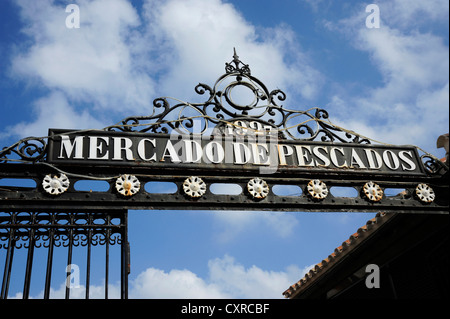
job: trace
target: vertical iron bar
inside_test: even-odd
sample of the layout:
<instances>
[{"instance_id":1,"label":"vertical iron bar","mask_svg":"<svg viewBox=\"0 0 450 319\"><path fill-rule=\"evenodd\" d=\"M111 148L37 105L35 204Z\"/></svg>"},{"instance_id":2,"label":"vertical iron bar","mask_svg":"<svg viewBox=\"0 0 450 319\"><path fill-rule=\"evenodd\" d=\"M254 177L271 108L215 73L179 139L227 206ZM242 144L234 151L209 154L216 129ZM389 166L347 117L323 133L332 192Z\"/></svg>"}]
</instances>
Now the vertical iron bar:
<instances>
[{"instance_id":1,"label":"vertical iron bar","mask_svg":"<svg viewBox=\"0 0 450 319\"><path fill-rule=\"evenodd\" d=\"M86 282L85 299L89 299L90 277L90 272L91 252L91 243L92 231L90 227L89 228L88 226L87 237L87 256L86 275ZM92 214L89 214L88 221L88 225L90 226L92 223Z\"/></svg>"},{"instance_id":2,"label":"vertical iron bar","mask_svg":"<svg viewBox=\"0 0 450 319\"><path fill-rule=\"evenodd\" d=\"M34 250L35 241L34 234L35 236L35 231L33 227L32 226L29 230L29 245L28 250L26 267L24 284L23 295L23 299L28 299L29 295L31 279L32 269ZM35 225L35 213L31 213L32 215L31 221L31 225Z\"/></svg>"},{"instance_id":3,"label":"vertical iron bar","mask_svg":"<svg viewBox=\"0 0 450 319\"><path fill-rule=\"evenodd\" d=\"M7 255L6 255L4 272L2 284L0 299L7 299L12 268L12 264L13 260L15 244L15 232L13 228L9 229L10 235L9 233L10 237L9 236Z\"/></svg>"},{"instance_id":4,"label":"vertical iron bar","mask_svg":"<svg viewBox=\"0 0 450 319\"><path fill-rule=\"evenodd\" d=\"M49 299L50 293L51 279L52 265L53 259L54 237L54 229L50 227L49 232L49 242L48 253L47 264L46 275L45 284L44 295L44 299ZM51 225L54 225L55 217L55 216L52 212L51 215Z\"/></svg>"},{"instance_id":5,"label":"vertical iron bar","mask_svg":"<svg viewBox=\"0 0 450 319\"><path fill-rule=\"evenodd\" d=\"M66 284L65 299L69 299L70 295L70 281L71 269L72 259L73 239L73 228L70 228L69 231L68 255L67 264L66 271L67 269L66 278ZM74 223L73 219L73 215L71 214L69 218L69 225L73 225Z\"/></svg>"},{"instance_id":6,"label":"vertical iron bar","mask_svg":"<svg viewBox=\"0 0 450 319\"><path fill-rule=\"evenodd\" d=\"M121 239L121 299L128 299L128 275L130 266L129 261L129 247L127 235L127 227L128 223L127 214L127 210L125 210L121 219L122 228Z\"/></svg>"},{"instance_id":7,"label":"vertical iron bar","mask_svg":"<svg viewBox=\"0 0 450 319\"><path fill-rule=\"evenodd\" d=\"M126 246L126 267L125 290L125 299L128 299L128 276L131 270L130 263L130 245L127 239Z\"/></svg>"},{"instance_id":8,"label":"vertical iron bar","mask_svg":"<svg viewBox=\"0 0 450 319\"><path fill-rule=\"evenodd\" d=\"M10 237L8 241L8 246L7 253L5 261L4 274L3 273L2 287L1 292L0 299L6 299L7 297L7 293L10 275L10 264L12 260L11 253L12 255L13 250L11 246L12 242L12 239L10 234Z\"/></svg>"},{"instance_id":9,"label":"vertical iron bar","mask_svg":"<svg viewBox=\"0 0 450 319\"><path fill-rule=\"evenodd\" d=\"M105 299L108 299L108 294L109 274L109 248L110 234L111 232L109 226L111 226L111 217L109 213L107 216L107 221L106 223L108 227L106 230L105 235L105 246L106 244L105 251Z\"/></svg>"}]
</instances>

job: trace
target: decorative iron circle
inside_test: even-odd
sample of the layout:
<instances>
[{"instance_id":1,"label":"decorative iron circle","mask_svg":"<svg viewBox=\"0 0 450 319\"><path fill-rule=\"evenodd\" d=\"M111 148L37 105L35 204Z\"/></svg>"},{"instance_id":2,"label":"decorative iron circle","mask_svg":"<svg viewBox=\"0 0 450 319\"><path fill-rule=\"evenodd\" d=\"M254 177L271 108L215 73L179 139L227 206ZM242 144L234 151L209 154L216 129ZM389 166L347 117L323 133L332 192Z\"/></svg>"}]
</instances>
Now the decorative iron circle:
<instances>
[{"instance_id":1,"label":"decorative iron circle","mask_svg":"<svg viewBox=\"0 0 450 319\"><path fill-rule=\"evenodd\" d=\"M383 191L379 185L371 181L364 184L363 189L363 191L367 198L372 201L379 201L381 200L383 195Z\"/></svg>"},{"instance_id":2,"label":"decorative iron circle","mask_svg":"<svg viewBox=\"0 0 450 319\"><path fill-rule=\"evenodd\" d=\"M418 197L422 202L429 203L433 202L435 198L435 193L433 189L429 186L427 184L421 183L416 187L415 192Z\"/></svg>"},{"instance_id":3,"label":"decorative iron circle","mask_svg":"<svg viewBox=\"0 0 450 319\"><path fill-rule=\"evenodd\" d=\"M263 180L257 177L250 180L247 185L247 188L249 192L254 198L261 199L267 197L267 196L269 192L269 187L267 183Z\"/></svg>"},{"instance_id":4,"label":"decorative iron circle","mask_svg":"<svg viewBox=\"0 0 450 319\"><path fill-rule=\"evenodd\" d=\"M117 178L115 185L116 189L121 195L126 196L131 196L137 193L140 189L140 182L136 176L132 175L124 174Z\"/></svg>"},{"instance_id":5,"label":"decorative iron circle","mask_svg":"<svg viewBox=\"0 0 450 319\"><path fill-rule=\"evenodd\" d=\"M44 177L44 178L42 182L43 187L46 192L52 195L58 195L64 193L68 188L70 184L70 182L68 178L65 174L60 174L60 176L55 176L57 175L52 176L49 174Z\"/></svg>"},{"instance_id":6,"label":"decorative iron circle","mask_svg":"<svg viewBox=\"0 0 450 319\"><path fill-rule=\"evenodd\" d=\"M307 188L308 193L314 198L319 199L323 199L327 197L328 193L328 189L325 183L321 181L316 179L317 180L312 180L308 183Z\"/></svg>"},{"instance_id":7,"label":"decorative iron circle","mask_svg":"<svg viewBox=\"0 0 450 319\"><path fill-rule=\"evenodd\" d=\"M258 90L255 86L248 82L240 81L242 82L234 82L228 85L225 89L224 96L227 102L234 108L241 110L249 110L255 107L258 103L260 98L258 95ZM232 97L232 90L237 87L244 88L248 88L254 96L252 98L254 99L248 104L242 105L235 102Z\"/></svg>"},{"instance_id":8,"label":"decorative iron circle","mask_svg":"<svg viewBox=\"0 0 450 319\"><path fill-rule=\"evenodd\" d=\"M191 197L196 198L200 197L205 194L206 190L206 185L204 181L199 177L195 176L189 176L183 183L183 189L186 195L190 196Z\"/></svg>"}]
</instances>

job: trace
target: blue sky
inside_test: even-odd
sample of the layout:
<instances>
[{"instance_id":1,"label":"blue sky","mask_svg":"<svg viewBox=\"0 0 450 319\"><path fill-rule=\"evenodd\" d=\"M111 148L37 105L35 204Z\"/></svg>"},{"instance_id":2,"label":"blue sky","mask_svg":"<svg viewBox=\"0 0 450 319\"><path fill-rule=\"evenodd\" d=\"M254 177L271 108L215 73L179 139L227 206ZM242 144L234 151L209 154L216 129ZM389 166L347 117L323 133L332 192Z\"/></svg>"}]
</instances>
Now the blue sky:
<instances>
[{"instance_id":1,"label":"blue sky","mask_svg":"<svg viewBox=\"0 0 450 319\"><path fill-rule=\"evenodd\" d=\"M305 110L314 106L325 108L334 123L376 140L391 144L413 144L440 158L444 156L444 150L435 148L437 136L448 132L449 110L449 10L447 1L380 1L282 0L160 0L156 1L96 0L62 1L40 0L1 0L0 5L0 144L7 147L22 137L47 135L48 128L103 128L128 116L149 114L155 97L169 96L192 102L203 102L193 89L200 82L212 85L224 71L224 65L231 60L234 46L243 62L249 64L253 75L263 81L270 90L280 88L288 95L283 105L290 109ZM301 278L307 269L323 259L375 214L357 213L264 213L260 212L130 211L129 235L132 252L132 271L130 275L130 297L188 298L221 297L244 298L281 298L284 290ZM65 6L72 2L80 7L80 29L67 29ZM380 10L380 28L367 28L365 7L375 2ZM10 290L12 296L20 293L22 287L18 285ZM39 296L43 288L33 287L31 296ZM55 297L63 282L55 279ZM101 286L101 278L92 284Z\"/></svg>"}]
</instances>

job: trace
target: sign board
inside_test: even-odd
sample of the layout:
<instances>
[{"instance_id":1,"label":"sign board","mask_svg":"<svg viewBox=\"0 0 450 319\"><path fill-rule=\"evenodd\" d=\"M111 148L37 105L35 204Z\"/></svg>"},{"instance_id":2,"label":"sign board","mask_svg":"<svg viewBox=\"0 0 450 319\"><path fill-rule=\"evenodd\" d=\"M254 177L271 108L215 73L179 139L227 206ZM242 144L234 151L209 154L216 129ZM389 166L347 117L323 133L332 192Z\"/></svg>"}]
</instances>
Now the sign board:
<instances>
[{"instance_id":1,"label":"sign board","mask_svg":"<svg viewBox=\"0 0 450 319\"><path fill-rule=\"evenodd\" d=\"M223 135L200 136L193 135L138 133L103 131L80 132L50 129L47 162L54 164L66 163L84 165L117 165L159 167L186 167L215 169L219 167L234 170L257 170L268 173L282 170L297 171L328 171L326 170L376 174L425 175L416 148L409 146L397 146L391 147L376 145L284 140L276 138L276 134L262 134L258 136L233 132Z\"/></svg>"}]
</instances>

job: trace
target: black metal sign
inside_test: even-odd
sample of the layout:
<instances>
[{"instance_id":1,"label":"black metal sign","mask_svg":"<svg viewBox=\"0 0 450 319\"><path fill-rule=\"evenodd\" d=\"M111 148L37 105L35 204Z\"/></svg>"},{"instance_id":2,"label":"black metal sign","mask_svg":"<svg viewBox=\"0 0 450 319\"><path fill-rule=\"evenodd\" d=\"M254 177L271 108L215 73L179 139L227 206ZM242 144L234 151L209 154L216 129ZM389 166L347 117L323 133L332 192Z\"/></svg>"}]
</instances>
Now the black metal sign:
<instances>
[{"instance_id":1,"label":"black metal sign","mask_svg":"<svg viewBox=\"0 0 450 319\"><path fill-rule=\"evenodd\" d=\"M235 128L229 127L229 134L225 135L200 136L193 135L110 132L101 131L73 133L75 131L50 130L49 137L47 162L54 164L105 165L152 167L192 167L213 170L221 169L234 170L256 170L266 174L284 170L301 171L324 171L331 170L335 172L341 170L361 174L368 173L375 174L426 175L417 151L413 146L389 147L380 145L319 142L284 140L279 140L272 127L260 134L248 134L243 131L245 123L241 121L241 132L236 132ZM251 121L248 126L258 127L259 122Z\"/></svg>"}]
</instances>

